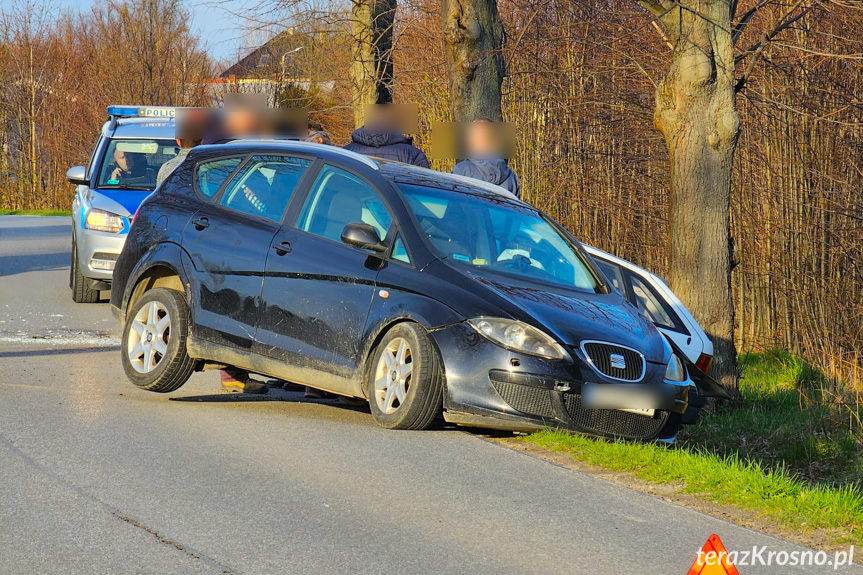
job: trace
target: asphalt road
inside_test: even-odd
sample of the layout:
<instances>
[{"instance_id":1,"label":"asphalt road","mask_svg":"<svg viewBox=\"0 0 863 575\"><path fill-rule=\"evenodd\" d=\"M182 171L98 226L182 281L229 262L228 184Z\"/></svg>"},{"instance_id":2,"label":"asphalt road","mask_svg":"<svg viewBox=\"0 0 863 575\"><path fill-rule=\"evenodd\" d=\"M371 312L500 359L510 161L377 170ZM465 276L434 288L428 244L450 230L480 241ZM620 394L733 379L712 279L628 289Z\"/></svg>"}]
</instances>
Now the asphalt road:
<instances>
[{"instance_id":1,"label":"asphalt road","mask_svg":"<svg viewBox=\"0 0 863 575\"><path fill-rule=\"evenodd\" d=\"M451 428L422 432L385 431L375 426L367 410L349 408L332 401L309 401L280 390L261 400L238 401L218 393L217 373L197 373L180 391L165 396L137 390L125 380L119 358L119 334L107 304L73 305L68 287L70 223L67 218L0 217L0 553L0 574L156 574L231 573L262 574L313 573L486 573L685 574L708 535L718 533L728 549L798 550L802 548L496 445L476 434ZM863 573L859 568L741 567L741 574Z\"/></svg>"}]
</instances>

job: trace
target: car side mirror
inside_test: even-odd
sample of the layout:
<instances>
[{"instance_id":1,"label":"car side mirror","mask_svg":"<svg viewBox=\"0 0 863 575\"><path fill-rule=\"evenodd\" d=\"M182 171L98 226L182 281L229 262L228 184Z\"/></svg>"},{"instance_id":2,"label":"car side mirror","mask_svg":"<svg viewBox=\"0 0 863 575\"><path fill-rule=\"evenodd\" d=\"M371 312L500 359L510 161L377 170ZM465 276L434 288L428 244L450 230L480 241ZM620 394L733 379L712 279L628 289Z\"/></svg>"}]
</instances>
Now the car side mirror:
<instances>
[{"instance_id":1,"label":"car side mirror","mask_svg":"<svg viewBox=\"0 0 863 575\"><path fill-rule=\"evenodd\" d=\"M69 182L74 185L89 185L89 181L86 177L86 167L82 166L74 166L69 169L66 174L66 177Z\"/></svg>"},{"instance_id":2,"label":"car side mirror","mask_svg":"<svg viewBox=\"0 0 863 575\"><path fill-rule=\"evenodd\" d=\"M380 238L374 228L370 224L359 222L346 224L341 234L341 239L344 244L363 249L368 249L380 253L386 251L387 247Z\"/></svg>"}]
</instances>

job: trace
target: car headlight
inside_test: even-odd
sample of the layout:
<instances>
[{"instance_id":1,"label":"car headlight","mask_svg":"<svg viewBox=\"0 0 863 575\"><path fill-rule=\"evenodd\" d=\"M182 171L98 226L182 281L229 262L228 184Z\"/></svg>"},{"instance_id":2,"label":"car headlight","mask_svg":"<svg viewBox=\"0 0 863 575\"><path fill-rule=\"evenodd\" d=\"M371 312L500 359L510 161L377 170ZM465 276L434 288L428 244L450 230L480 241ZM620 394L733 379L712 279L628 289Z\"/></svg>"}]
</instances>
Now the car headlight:
<instances>
[{"instance_id":1,"label":"car headlight","mask_svg":"<svg viewBox=\"0 0 863 575\"><path fill-rule=\"evenodd\" d=\"M121 232L124 226L122 217L112 213L96 209L91 209L87 214L85 222L85 227L92 230L105 232L116 233Z\"/></svg>"},{"instance_id":2,"label":"car headlight","mask_svg":"<svg viewBox=\"0 0 863 575\"><path fill-rule=\"evenodd\" d=\"M664 380L671 382L682 382L687 380L687 372L682 362L676 354L672 354L665 373Z\"/></svg>"},{"instance_id":3,"label":"car headlight","mask_svg":"<svg viewBox=\"0 0 863 575\"><path fill-rule=\"evenodd\" d=\"M480 334L495 343L505 348L516 351L549 359L561 360L569 356L564 348L551 337L538 329L519 321L506 319L481 317L468 320L468 324Z\"/></svg>"}]
</instances>

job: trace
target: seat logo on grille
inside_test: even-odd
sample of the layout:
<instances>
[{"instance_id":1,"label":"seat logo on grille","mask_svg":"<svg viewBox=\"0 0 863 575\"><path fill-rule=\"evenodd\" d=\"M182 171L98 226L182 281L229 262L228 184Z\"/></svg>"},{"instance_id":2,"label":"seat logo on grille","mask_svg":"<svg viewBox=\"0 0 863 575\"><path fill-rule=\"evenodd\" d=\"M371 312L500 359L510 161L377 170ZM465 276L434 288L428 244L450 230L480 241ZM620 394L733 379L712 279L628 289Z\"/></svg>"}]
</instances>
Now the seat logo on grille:
<instances>
[{"instance_id":1,"label":"seat logo on grille","mask_svg":"<svg viewBox=\"0 0 863 575\"><path fill-rule=\"evenodd\" d=\"M622 369L620 370L626 369L626 362L624 356L619 354L610 354L611 367L617 369Z\"/></svg>"}]
</instances>

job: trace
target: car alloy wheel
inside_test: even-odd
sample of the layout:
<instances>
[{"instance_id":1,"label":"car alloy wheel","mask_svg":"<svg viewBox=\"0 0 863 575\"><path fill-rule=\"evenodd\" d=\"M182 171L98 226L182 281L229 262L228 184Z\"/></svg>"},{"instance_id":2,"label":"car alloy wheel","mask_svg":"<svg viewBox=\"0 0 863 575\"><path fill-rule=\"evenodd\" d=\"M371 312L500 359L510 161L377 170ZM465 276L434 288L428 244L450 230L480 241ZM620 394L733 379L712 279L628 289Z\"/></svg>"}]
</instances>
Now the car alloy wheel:
<instances>
[{"instance_id":1,"label":"car alloy wheel","mask_svg":"<svg viewBox=\"0 0 863 575\"><path fill-rule=\"evenodd\" d=\"M165 306L160 301L151 301L141 308L132 320L131 330L127 343L127 351L130 364L138 373L145 374L154 370L165 357L171 335L171 318Z\"/></svg>"},{"instance_id":2,"label":"car alloy wheel","mask_svg":"<svg viewBox=\"0 0 863 575\"><path fill-rule=\"evenodd\" d=\"M404 402L411 384L413 365L413 358L410 346L406 339L399 337L391 340L383 351L376 367L374 381L374 398L380 411L385 414L391 414L396 412Z\"/></svg>"}]
</instances>

